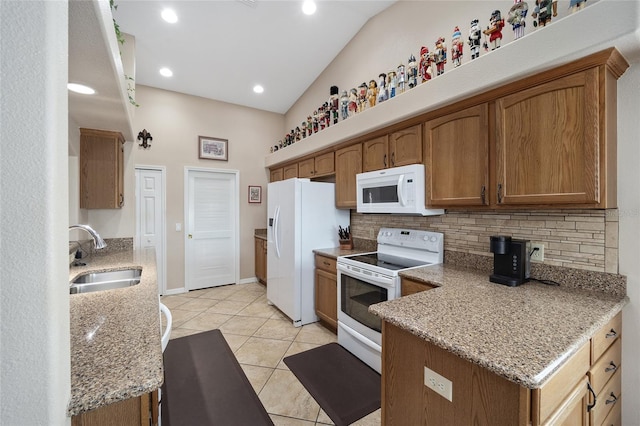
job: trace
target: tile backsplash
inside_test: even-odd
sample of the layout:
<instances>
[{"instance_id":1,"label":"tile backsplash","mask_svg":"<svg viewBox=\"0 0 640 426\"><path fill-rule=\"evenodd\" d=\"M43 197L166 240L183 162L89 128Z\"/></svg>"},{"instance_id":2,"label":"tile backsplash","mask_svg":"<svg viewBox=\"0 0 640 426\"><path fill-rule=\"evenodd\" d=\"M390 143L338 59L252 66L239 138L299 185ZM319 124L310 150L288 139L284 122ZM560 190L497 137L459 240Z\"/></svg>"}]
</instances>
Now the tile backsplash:
<instances>
[{"instance_id":1,"label":"tile backsplash","mask_svg":"<svg viewBox=\"0 0 640 426\"><path fill-rule=\"evenodd\" d=\"M351 211L351 231L354 239L375 240L379 227L391 227L427 230L444 233L445 251L464 253L493 257L489 249L489 237L493 235L507 235L520 239L525 239L544 244L544 265L560 266L601 272L618 273L618 209L608 210L547 210L525 211L454 211L438 216L421 217L384 214L361 214Z\"/></svg>"}]
</instances>

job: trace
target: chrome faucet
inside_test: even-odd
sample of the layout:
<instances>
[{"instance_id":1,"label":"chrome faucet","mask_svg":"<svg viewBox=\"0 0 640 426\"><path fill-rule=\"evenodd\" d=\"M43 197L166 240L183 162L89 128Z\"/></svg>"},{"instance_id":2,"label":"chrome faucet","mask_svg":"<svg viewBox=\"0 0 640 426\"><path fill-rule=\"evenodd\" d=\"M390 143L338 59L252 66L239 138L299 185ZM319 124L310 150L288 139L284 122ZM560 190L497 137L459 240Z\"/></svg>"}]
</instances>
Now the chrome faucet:
<instances>
[{"instance_id":1,"label":"chrome faucet","mask_svg":"<svg viewBox=\"0 0 640 426\"><path fill-rule=\"evenodd\" d=\"M69 230L76 229L80 229L84 230L90 234L94 241L95 249L104 249L107 245L106 243L95 230L88 225L78 224L69 226Z\"/></svg>"}]
</instances>

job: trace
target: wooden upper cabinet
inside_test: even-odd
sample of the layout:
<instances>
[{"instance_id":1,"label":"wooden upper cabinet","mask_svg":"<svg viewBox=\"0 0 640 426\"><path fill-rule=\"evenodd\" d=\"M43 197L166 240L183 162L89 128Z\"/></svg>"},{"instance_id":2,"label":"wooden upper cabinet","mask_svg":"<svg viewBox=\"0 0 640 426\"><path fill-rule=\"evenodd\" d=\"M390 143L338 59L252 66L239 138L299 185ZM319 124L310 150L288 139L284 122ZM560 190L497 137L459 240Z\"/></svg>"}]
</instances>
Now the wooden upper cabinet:
<instances>
[{"instance_id":1,"label":"wooden upper cabinet","mask_svg":"<svg viewBox=\"0 0 640 426\"><path fill-rule=\"evenodd\" d=\"M384 135L364 142L362 144L362 149L363 153L362 158L362 171L365 172L383 169L389 167L390 163L388 152L388 136Z\"/></svg>"},{"instance_id":2,"label":"wooden upper cabinet","mask_svg":"<svg viewBox=\"0 0 640 426\"><path fill-rule=\"evenodd\" d=\"M496 196L498 205L537 204L598 204L601 200L601 190L600 145L600 126L604 125L600 118L602 105L599 101L599 68L591 68L496 100Z\"/></svg>"},{"instance_id":3,"label":"wooden upper cabinet","mask_svg":"<svg viewBox=\"0 0 640 426\"><path fill-rule=\"evenodd\" d=\"M358 143L353 145L340 149L335 152L335 174L336 208L357 208L356 189L356 174L362 173L362 144Z\"/></svg>"},{"instance_id":4,"label":"wooden upper cabinet","mask_svg":"<svg viewBox=\"0 0 640 426\"><path fill-rule=\"evenodd\" d=\"M425 161L427 178L426 193L427 204L431 206L481 206L489 204L488 192L489 186L489 153L488 108L486 103L428 121L424 126L425 142Z\"/></svg>"},{"instance_id":5,"label":"wooden upper cabinet","mask_svg":"<svg viewBox=\"0 0 640 426\"><path fill-rule=\"evenodd\" d=\"M298 162L298 177L305 178L309 178L325 176L334 174L335 172L334 152L330 152L323 154Z\"/></svg>"},{"instance_id":6,"label":"wooden upper cabinet","mask_svg":"<svg viewBox=\"0 0 640 426\"><path fill-rule=\"evenodd\" d=\"M119 132L106 131L80 128L80 208L93 209L106 209L121 208L124 203L124 150L123 145L125 141L123 135Z\"/></svg>"},{"instance_id":7,"label":"wooden upper cabinet","mask_svg":"<svg viewBox=\"0 0 640 426\"><path fill-rule=\"evenodd\" d=\"M396 167L414 164L418 164L423 162L422 126L419 124L414 126L398 131L389 134L389 145L390 167Z\"/></svg>"},{"instance_id":8,"label":"wooden upper cabinet","mask_svg":"<svg viewBox=\"0 0 640 426\"><path fill-rule=\"evenodd\" d=\"M281 168L271 169L270 170L270 182L274 182L283 180L283 168L279 167Z\"/></svg>"},{"instance_id":9,"label":"wooden upper cabinet","mask_svg":"<svg viewBox=\"0 0 640 426\"><path fill-rule=\"evenodd\" d=\"M314 176L315 170L315 165L314 158L310 158L299 162L298 165L298 177L303 178L310 178Z\"/></svg>"},{"instance_id":10,"label":"wooden upper cabinet","mask_svg":"<svg viewBox=\"0 0 640 426\"><path fill-rule=\"evenodd\" d=\"M298 165L299 164L295 163L293 164L287 165L283 167L283 178L284 180L298 177Z\"/></svg>"}]
</instances>

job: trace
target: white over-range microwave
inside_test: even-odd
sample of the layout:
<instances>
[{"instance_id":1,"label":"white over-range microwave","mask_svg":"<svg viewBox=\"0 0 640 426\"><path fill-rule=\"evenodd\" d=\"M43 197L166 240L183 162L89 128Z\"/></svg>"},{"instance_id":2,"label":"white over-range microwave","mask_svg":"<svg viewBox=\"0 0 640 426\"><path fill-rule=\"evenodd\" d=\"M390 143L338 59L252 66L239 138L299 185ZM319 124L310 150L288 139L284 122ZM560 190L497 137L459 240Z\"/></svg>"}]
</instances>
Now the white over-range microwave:
<instances>
[{"instance_id":1,"label":"white over-range microwave","mask_svg":"<svg viewBox=\"0 0 640 426\"><path fill-rule=\"evenodd\" d=\"M357 213L389 213L415 215L434 215L445 214L443 209L425 209L425 166L421 164L413 164L411 165L385 169L362 173L356 175L357 198Z\"/></svg>"}]
</instances>

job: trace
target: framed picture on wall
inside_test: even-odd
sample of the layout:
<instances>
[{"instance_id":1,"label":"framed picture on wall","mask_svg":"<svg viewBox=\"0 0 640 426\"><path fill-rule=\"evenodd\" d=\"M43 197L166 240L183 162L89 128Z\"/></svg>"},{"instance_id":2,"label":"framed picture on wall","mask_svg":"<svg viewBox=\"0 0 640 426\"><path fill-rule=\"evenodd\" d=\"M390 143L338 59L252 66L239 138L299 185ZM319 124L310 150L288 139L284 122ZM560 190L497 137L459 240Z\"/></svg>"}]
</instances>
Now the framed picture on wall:
<instances>
[{"instance_id":1,"label":"framed picture on wall","mask_svg":"<svg viewBox=\"0 0 640 426\"><path fill-rule=\"evenodd\" d=\"M248 202L251 203L261 203L261 186L249 186L248 189Z\"/></svg>"},{"instance_id":2,"label":"framed picture on wall","mask_svg":"<svg viewBox=\"0 0 640 426\"><path fill-rule=\"evenodd\" d=\"M199 136L199 158L205 159L228 161L228 139L223 139L203 136Z\"/></svg>"}]
</instances>

